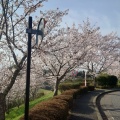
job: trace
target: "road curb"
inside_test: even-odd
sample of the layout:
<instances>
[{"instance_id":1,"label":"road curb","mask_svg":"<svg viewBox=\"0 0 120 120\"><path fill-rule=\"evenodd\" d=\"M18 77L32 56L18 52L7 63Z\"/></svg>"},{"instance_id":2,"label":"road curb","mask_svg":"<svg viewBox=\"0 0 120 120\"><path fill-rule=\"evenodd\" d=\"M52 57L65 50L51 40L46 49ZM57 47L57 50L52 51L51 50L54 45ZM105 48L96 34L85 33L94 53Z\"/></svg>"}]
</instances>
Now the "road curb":
<instances>
[{"instance_id":1,"label":"road curb","mask_svg":"<svg viewBox=\"0 0 120 120\"><path fill-rule=\"evenodd\" d=\"M103 92L99 94L93 99L93 103L95 107L96 112L97 114L98 120L105 120L103 119L108 120L114 120L110 118L112 118L112 117L110 113L109 112L105 112L104 114L100 112L102 112L104 111L101 111L100 100L104 95L112 92L119 91L120 91L120 89L114 89L112 90L106 90ZM101 116L101 114L102 114L102 115Z\"/></svg>"},{"instance_id":2,"label":"road curb","mask_svg":"<svg viewBox=\"0 0 120 120\"><path fill-rule=\"evenodd\" d=\"M94 108L95 106L95 112L96 110L98 120L103 120L98 108L96 104L97 95L93 100Z\"/></svg>"}]
</instances>

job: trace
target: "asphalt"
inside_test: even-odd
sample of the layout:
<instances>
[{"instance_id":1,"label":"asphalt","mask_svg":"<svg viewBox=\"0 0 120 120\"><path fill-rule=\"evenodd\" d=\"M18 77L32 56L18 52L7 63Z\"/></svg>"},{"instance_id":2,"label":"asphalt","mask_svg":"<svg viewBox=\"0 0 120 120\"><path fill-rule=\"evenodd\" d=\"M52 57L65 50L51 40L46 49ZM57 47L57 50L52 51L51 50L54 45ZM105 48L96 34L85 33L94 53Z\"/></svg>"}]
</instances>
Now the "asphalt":
<instances>
[{"instance_id":1,"label":"asphalt","mask_svg":"<svg viewBox=\"0 0 120 120\"><path fill-rule=\"evenodd\" d=\"M103 120L100 113L99 112L98 107L96 105L96 100L98 96L106 92L106 90L102 89L104 90L97 90L89 92L83 95L78 95L76 99L74 99L73 107L70 112L70 115L69 120Z\"/></svg>"}]
</instances>

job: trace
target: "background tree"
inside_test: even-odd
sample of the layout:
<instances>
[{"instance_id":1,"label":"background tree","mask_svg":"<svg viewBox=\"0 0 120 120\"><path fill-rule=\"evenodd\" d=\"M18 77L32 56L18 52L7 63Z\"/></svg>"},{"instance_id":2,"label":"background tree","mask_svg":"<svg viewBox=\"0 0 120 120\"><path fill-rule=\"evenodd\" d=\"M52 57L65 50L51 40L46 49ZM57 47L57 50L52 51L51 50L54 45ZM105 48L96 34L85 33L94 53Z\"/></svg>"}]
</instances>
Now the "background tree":
<instances>
[{"instance_id":1,"label":"background tree","mask_svg":"<svg viewBox=\"0 0 120 120\"><path fill-rule=\"evenodd\" d=\"M86 61L83 66L85 68L92 74L93 74L93 76L102 72L107 72L115 62L117 59L118 61L119 53L120 48L119 50L119 48L120 44L118 36L114 33L111 33L105 36L103 36L101 35L98 40L98 44L92 49L89 52L89 54L87 54L86 59Z\"/></svg>"}]
</instances>

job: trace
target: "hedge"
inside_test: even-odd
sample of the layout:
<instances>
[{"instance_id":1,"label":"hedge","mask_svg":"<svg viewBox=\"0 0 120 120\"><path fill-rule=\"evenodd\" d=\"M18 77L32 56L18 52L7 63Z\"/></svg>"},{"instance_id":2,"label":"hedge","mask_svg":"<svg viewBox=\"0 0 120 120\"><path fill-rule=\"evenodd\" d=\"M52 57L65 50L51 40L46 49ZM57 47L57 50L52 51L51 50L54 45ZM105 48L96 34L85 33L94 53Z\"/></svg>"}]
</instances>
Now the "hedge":
<instances>
[{"instance_id":1,"label":"hedge","mask_svg":"<svg viewBox=\"0 0 120 120\"><path fill-rule=\"evenodd\" d=\"M63 100L67 102L69 106L69 109L71 109L73 104L73 96L71 95L58 95L52 98L55 99L59 99Z\"/></svg>"},{"instance_id":2,"label":"hedge","mask_svg":"<svg viewBox=\"0 0 120 120\"><path fill-rule=\"evenodd\" d=\"M88 87L82 86L78 89L75 89L67 90L62 93L62 95L72 95L74 99L78 96L76 95L87 93L88 91Z\"/></svg>"},{"instance_id":3,"label":"hedge","mask_svg":"<svg viewBox=\"0 0 120 120\"><path fill-rule=\"evenodd\" d=\"M113 75L109 75L108 78L108 86L115 87L117 85L118 79L117 77Z\"/></svg>"},{"instance_id":4,"label":"hedge","mask_svg":"<svg viewBox=\"0 0 120 120\"><path fill-rule=\"evenodd\" d=\"M112 75L102 74L103 75L99 75L97 78L97 82L98 86L107 87L115 87L117 84L118 80L116 76Z\"/></svg>"},{"instance_id":5,"label":"hedge","mask_svg":"<svg viewBox=\"0 0 120 120\"><path fill-rule=\"evenodd\" d=\"M88 88L86 87L82 87L79 89L73 89L64 91L61 95L56 96L51 99L47 101L42 102L33 107L29 112L29 120L67 120L68 116L69 109L73 108L72 107L73 102L73 98L76 98L77 95L80 94L86 93L88 90ZM21 118L20 119L20 120L24 120L24 117L23 117Z\"/></svg>"},{"instance_id":6,"label":"hedge","mask_svg":"<svg viewBox=\"0 0 120 120\"><path fill-rule=\"evenodd\" d=\"M67 90L61 93L63 95L73 95L71 96L75 99L78 93L79 89L69 89L71 90Z\"/></svg>"},{"instance_id":7,"label":"hedge","mask_svg":"<svg viewBox=\"0 0 120 120\"><path fill-rule=\"evenodd\" d=\"M69 107L67 102L63 100L57 99L53 99L45 102L40 102L42 103L38 104L30 110L29 115L29 120L65 120L67 119ZM24 117L23 117L19 120L24 120Z\"/></svg>"},{"instance_id":8,"label":"hedge","mask_svg":"<svg viewBox=\"0 0 120 120\"><path fill-rule=\"evenodd\" d=\"M74 89L79 89L80 85L80 83L75 83L71 82L73 83L69 82L71 83L61 83L59 86L59 87L60 92L63 92L67 90Z\"/></svg>"}]
</instances>

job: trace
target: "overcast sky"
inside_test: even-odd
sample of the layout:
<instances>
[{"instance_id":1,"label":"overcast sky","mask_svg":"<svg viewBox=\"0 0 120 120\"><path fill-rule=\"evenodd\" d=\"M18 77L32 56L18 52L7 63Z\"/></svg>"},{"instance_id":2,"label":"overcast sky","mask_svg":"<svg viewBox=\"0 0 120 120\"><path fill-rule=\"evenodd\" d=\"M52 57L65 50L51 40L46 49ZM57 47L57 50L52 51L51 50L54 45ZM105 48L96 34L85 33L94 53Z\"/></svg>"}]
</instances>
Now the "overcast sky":
<instances>
[{"instance_id":1,"label":"overcast sky","mask_svg":"<svg viewBox=\"0 0 120 120\"><path fill-rule=\"evenodd\" d=\"M44 2L43 5L44 5L42 9L45 10L47 10L59 8L60 10L64 10L69 9L69 13L65 18L64 16L62 24L64 27L65 23L67 23L69 27L70 25L71 27L72 23L78 24L83 22L81 21L85 21L88 17L89 18L92 24L96 24L97 27L98 25L101 29L102 34L106 34L112 32L112 31L117 32L120 37L120 0L48 0L48 2Z\"/></svg>"}]
</instances>

